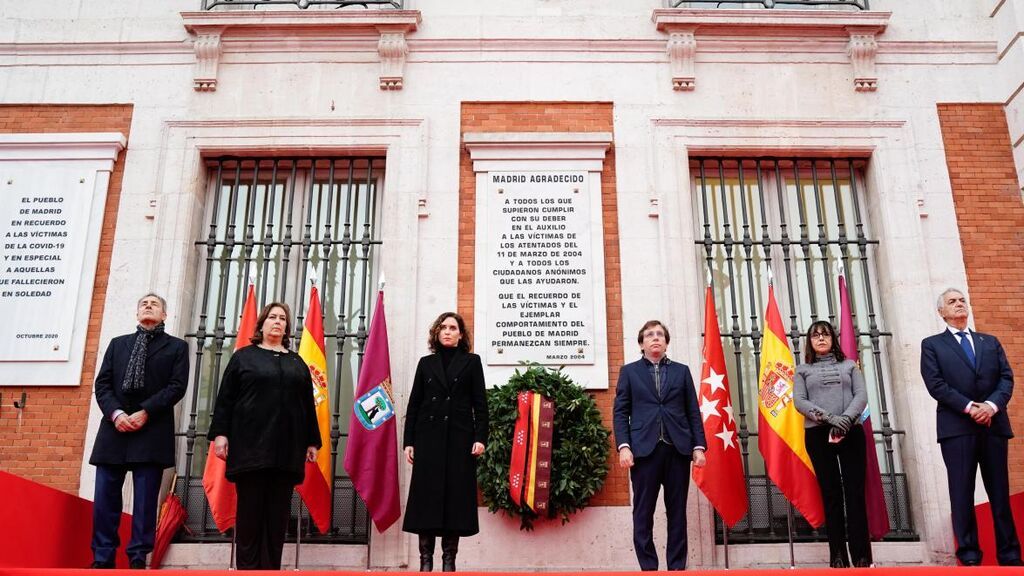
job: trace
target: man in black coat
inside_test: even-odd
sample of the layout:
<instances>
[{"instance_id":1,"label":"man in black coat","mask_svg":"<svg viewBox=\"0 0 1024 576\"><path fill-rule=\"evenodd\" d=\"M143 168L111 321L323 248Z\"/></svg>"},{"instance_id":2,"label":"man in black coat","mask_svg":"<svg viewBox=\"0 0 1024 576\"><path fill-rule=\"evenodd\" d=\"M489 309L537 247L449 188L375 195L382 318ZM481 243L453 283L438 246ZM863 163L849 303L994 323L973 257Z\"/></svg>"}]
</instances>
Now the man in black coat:
<instances>
[{"instance_id":1,"label":"man in black coat","mask_svg":"<svg viewBox=\"0 0 1024 576\"><path fill-rule=\"evenodd\" d=\"M630 469L630 477L633 490L633 535L635 552L642 571L658 570L658 562L653 539L653 516L660 488L664 485L667 522L667 569L684 571L688 552L686 529L686 505L691 463L700 468L705 464L704 450L706 442L694 384L688 367L684 364L670 361L665 354L670 338L667 328L656 319L644 324L637 336L643 358L620 368L613 411L613 421L620 466Z\"/></svg>"},{"instance_id":2,"label":"man in black coat","mask_svg":"<svg viewBox=\"0 0 1024 576\"><path fill-rule=\"evenodd\" d=\"M89 463L96 467L92 542L93 568L115 568L115 551L119 545L118 529L122 507L122 488L127 472L133 472L134 500L131 538L126 550L131 568L140 569L146 567L146 556L154 547L158 496L163 470L174 465L174 406L185 395L189 370L188 346L184 341L164 333L166 301L158 295L148 294L137 303L138 328L135 333L113 338L107 349L93 389L103 415Z\"/></svg>"},{"instance_id":3,"label":"man in black coat","mask_svg":"<svg viewBox=\"0 0 1024 576\"><path fill-rule=\"evenodd\" d=\"M1000 565L1021 565L1021 553L1010 506L1007 457L1008 441L1013 436L1006 410L1013 391L1013 375L1002 346L996 337L967 329L969 310L965 295L957 289L948 289L939 296L936 308L948 327L940 333L922 340L921 373L928 391L937 401L937 436L947 471L954 535L957 541L956 555L962 565L980 565L981 559L974 505L975 479L979 465L992 508L997 548L997 558Z\"/></svg>"}]
</instances>

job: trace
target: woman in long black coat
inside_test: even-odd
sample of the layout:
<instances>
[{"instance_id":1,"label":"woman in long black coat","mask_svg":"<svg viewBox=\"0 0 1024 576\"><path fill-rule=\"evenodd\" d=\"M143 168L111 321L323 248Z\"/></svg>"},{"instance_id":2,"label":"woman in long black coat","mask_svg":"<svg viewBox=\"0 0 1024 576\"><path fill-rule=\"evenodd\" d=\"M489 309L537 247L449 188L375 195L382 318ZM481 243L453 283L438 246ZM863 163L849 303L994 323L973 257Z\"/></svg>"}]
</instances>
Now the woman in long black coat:
<instances>
[{"instance_id":1,"label":"woman in long black coat","mask_svg":"<svg viewBox=\"0 0 1024 576\"><path fill-rule=\"evenodd\" d=\"M430 330L428 345L433 353L421 358L417 367L406 413L404 440L406 458L413 468L403 527L403 531L419 534L420 571L432 571L436 536L442 537L442 571L455 571L455 561L460 537L479 533L477 510L476 457L482 454L487 440L488 420L483 370L480 357L470 352L470 336L460 315L446 311L436 319Z\"/></svg>"},{"instance_id":2,"label":"woman in long black coat","mask_svg":"<svg viewBox=\"0 0 1024 576\"><path fill-rule=\"evenodd\" d=\"M288 348L291 329L290 312L286 304L276 302L267 305L258 317L252 343L233 354L225 371L216 402L208 437L214 441L214 454L226 462L226 478L236 484L237 496L236 536L238 569L280 569L282 549L290 516L291 495L294 487L304 480L305 461L315 462L321 441L314 404L310 370L302 358Z\"/></svg>"}]
</instances>

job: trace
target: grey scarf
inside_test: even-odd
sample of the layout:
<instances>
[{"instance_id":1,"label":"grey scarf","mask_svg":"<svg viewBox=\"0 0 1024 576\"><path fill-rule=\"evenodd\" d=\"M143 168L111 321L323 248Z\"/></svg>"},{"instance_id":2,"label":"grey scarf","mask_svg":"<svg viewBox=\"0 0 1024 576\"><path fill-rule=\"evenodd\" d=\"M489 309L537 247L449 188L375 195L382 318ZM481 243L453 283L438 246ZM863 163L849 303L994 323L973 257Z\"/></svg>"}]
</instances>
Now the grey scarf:
<instances>
[{"instance_id":1,"label":"grey scarf","mask_svg":"<svg viewBox=\"0 0 1024 576\"><path fill-rule=\"evenodd\" d=\"M149 344L157 334L164 333L165 326L162 322L149 331L139 325L137 329L136 338L130 356L122 386L123 392L132 392L142 390L144 386L144 374Z\"/></svg>"}]
</instances>

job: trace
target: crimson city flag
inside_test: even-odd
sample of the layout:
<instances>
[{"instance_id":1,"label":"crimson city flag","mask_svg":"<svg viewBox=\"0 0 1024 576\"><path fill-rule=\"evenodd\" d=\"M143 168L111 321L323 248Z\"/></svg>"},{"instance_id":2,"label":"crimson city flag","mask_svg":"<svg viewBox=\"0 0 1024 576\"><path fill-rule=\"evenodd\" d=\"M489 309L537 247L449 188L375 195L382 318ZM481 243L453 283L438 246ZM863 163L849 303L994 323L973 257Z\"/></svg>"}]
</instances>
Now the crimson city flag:
<instances>
[{"instance_id":1,"label":"crimson city flag","mask_svg":"<svg viewBox=\"0 0 1024 576\"><path fill-rule=\"evenodd\" d=\"M712 288L708 286L706 290L703 359L698 397L707 442L705 467L692 467L692 475L696 484L706 496L727 526L732 527L745 516L748 510L748 502L744 475L723 350Z\"/></svg>"},{"instance_id":2,"label":"crimson city flag","mask_svg":"<svg viewBox=\"0 0 1024 576\"><path fill-rule=\"evenodd\" d=\"M236 485L226 479L226 462L214 455L214 442L211 440L203 476L203 485L211 512L218 531L223 533L235 525L237 505ZM254 285L249 283L246 297L236 333L234 350L236 351L250 344L250 338L255 332L257 318Z\"/></svg>"},{"instance_id":3,"label":"crimson city flag","mask_svg":"<svg viewBox=\"0 0 1024 576\"><path fill-rule=\"evenodd\" d=\"M309 368L311 375L314 403L322 445L315 462L306 461L304 479L302 484L296 487L320 533L328 533L330 528L332 494L331 483L332 476L330 438L330 410L322 310L316 286L311 286L310 299L298 352Z\"/></svg>"},{"instance_id":4,"label":"crimson city flag","mask_svg":"<svg viewBox=\"0 0 1024 576\"><path fill-rule=\"evenodd\" d=\"M872 539L878 540L882 538L890 531L890 527L875 444L869 404L861 415L861 420L866 443L865 498L869 534ZM856 331L854 327L848 289L844 275L840 273L838 280L840 303L840 329L839 333L840 347L847 359L859 363Z\"/></svg>"},{"instance_id":5,"label":"crimson city flag","mask_svg":"<svg viewBox=\"0 0 1024 576\"><path fill-rule=\"evenodd\" d=\"M787 339L774 293L773 286L770 282L761 347L761 363L759 374L758 444L769 477L783 494L813 527L820 527L824 521L824 513L820 490L805 444L804 418L796 409L793 400L793 379L795 364Z\"/></svg>"},{"instance_id":6,"label":"crimson city flag","mask_svg":"<svg viewBox=\"0 0 1024 576\"><path fill-rule=\"evenodd\" d=\"M400 518L398 471L397 429L390 374L390 363L383 291L379 291L355 393L356 398L350 418L348 442L344 460L344 467L379 532L383 532Z\"/></svg>"}]
</instances>

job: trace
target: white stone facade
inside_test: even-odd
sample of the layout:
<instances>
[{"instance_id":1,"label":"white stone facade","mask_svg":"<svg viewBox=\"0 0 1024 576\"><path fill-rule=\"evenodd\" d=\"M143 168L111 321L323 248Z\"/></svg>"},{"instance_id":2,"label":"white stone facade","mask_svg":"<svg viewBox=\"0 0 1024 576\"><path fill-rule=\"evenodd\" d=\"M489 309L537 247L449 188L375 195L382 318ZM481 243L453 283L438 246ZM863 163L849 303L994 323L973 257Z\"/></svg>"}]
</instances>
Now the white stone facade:
<instances>
[{"instance_id":1,"label":"white stone facade","mask_svg":"<svg viewBox=\"0 0 1024 576\"><path fill-rule=\"evenodd\" d=\"M869 152L867 216L880 245L874 260L885 328L892 332L888 357L895 427L906 430L901 458L909 479L918 542L876 545L876 560L881 564L949 563L952 552L949 506L934 430L934 411L918 374L918 342L941 326L932 304L937 289L967 284L936 108L936 102L1006 102L1018 172L1024 183L1024 1L872 0L870 12L813 10L665 11L659 0L527 0L511 3L468 0L407 0L404 12L368 19L339 11L198 13L200 0L56 0L48 2L0 1L0 104L132 103L134 107L105 309L130 310L139 294L153 288L169 299L168 331L180 335L192 323L201 257L193 242L203 234L207 188L201 156L217 152L309 150L386 152L387 162L381 226L382 268L388 283L391 372L402 405L429 324L440 310L456 308L461 101L597 101L613 103L625 347L633 351L632 330L652 316L673 326L673 356L699 367L703 279L690 191L688 151ZM481 511L482 534L463 543L461 569L634 570L629 506L588 509L569 524L520 533L516 522ZM414 541L395 526L363 548L310 547L304 567L402 569L416 558ZM723 567L723 547L713 545L711 509L694 489L690 493L691 566ZM785 545L731 546L731 566L788 565ZM171 566L221 567L211 546L174 546L167 561ZM101 342L131 329L131 317L112 314L102 327ZM826 546L799 545L798 563L824 564ZM82 496L92 497L91 467L83 461ZM533 546L533 560L523 563L518 544Z\"/></svg>"}]
</instances>

